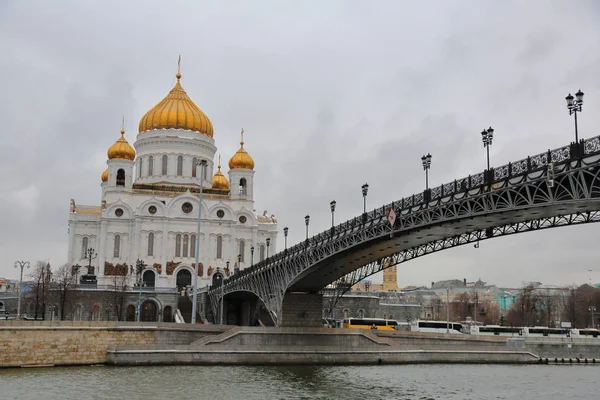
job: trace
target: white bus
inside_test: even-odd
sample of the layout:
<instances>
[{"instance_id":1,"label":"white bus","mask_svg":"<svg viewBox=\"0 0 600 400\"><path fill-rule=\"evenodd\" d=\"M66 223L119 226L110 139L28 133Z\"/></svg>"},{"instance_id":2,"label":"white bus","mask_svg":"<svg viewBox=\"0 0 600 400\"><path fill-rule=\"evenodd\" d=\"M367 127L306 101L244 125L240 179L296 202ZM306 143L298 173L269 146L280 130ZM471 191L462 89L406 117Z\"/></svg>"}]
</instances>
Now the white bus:
<instances>
[{"instance_id":1,"label":"white bus","mask_svg":"<svg viewBox=\"0 0 600 400\"><path fill-rule=\"evenodd\" d=\"M420 320L415 322L411 326L411 331L415 332L434 333L446 333L447 331L452 334L460 334L463 332L463 328L462 324L454 322L438 321L430 321Z\"/></svg>"},{"instance_id":2,"label":"white bus","mask_svg":"<svg viewBox=\"0 0 600 400\"><path fill-rule=\"evenodd\" d=\"M512 327L496 325L487 325L485 326L471 326L470 333L474 335L484 335L507 336L523 336L523 329L519 327Z\"/></svg>"}]
</instances>

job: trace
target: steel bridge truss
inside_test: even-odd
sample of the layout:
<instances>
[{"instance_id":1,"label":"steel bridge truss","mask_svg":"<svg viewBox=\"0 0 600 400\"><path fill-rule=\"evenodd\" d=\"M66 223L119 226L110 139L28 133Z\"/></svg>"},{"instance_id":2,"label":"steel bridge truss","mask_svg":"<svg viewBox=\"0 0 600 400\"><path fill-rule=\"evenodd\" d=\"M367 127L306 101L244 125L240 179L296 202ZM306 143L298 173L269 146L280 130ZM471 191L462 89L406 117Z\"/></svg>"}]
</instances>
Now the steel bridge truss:
<instances>
[{"instance_id":1,"label":"steel bridge truss","mask_svg":"<svg viewBox=\"0 0 600 400\"><path fill-rule=\"evenodd\" d=\"M290 290L320 291L329 284L343 277L345 282L342 290L335 290L330 303L331 309L346 290L361 280L388 267L434 252L484 239L535 230L598 221L600 208L600 136L551 151L431 189L371 211L319 234L234 275L223 282L224 288L210 288L209 293L214 316L218 314L217 306L222 296L237 292L251 292L261 300L276 322L281 314L284 294ZM457 223L466 219L478 220L479 226L468 228L447 237L434 239L405 249L393 250L375 260L368 260L347 273L327 276L311 287L309 274L322 269L349 252L370 247L400 237L409 237L420 230ZM505 214L521 210L520 215L501 218L486 226L481 217ZM393 209L397 217L392 225L388 216ZM573 213L574 207L585 208L582 213Z\"/></svg>"}]
</instances>

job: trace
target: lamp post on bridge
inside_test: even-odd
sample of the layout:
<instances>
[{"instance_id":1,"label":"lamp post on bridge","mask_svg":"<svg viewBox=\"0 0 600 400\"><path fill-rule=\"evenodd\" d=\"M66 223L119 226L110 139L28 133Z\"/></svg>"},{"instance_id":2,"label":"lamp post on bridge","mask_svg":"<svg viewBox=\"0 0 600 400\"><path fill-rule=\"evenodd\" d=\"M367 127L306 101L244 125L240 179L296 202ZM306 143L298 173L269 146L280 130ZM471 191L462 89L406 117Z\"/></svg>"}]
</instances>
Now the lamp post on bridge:
<instances>
[{"instance_id":1,"label":"lamp post on bridge","mask_svg":"<svg viewBox=\"0 0 600 400\"><path fill-rule=\"evenodd\" d=\"M17 316L17 320L20 320L21 310L22 286L23 272L24 267L30 268L30 262L28 261L15 261L15 263L14 267L16 268L20 268L20 273L19 290L18 303Z\"/></svg>"},{"instance_id":2,"label":"lamp post on bridge","mask_svg":"<svg viewBox=\"0 0 600 400\"><path fill-rule=\"evenodd\" d=\"M287 251L287 242L288 232L289 228L287 226L283 228L284 236L284 247L286 253Z\"/></svg>"},{"instance_id":3,"label":"lamp post on bridge","mask_svg":"<svg viewBox=\"0 0 600 400\"><path fill-rule=\"evenodd\" d=\"M310 216L308 215L305 216L306 233L306 240L308 244L308 237L309 231L308 231L310 219Z\"/></svg>"},{"instance_id":4,"label":"lamp post on bridge","mask_svg":"<svg viewBox=\"0 0 600 400\"><path fill-rule=\"evenodd\" d=\"M577 113L582 111L583 98L584 94L581 90L577 90L579 91L575 94L575 98L569 93L567 97L565 98L567 102L567 106L569 111L569 116L574 114L575 130L575 143L578 143L578 132L577 117Z\"/></svg>"},{"instance_id":5,"label":"lamp post on bridge","mask_svg":"<svg viewBox=\"0 0 600 400\"><path fill-rule=\"evenodd\" d=\"M336 203L337 204L335 200L334 200L330 202L330 207L332 218L332 228L334 228L334 215L336 207Z\"/></svg>"},{"instance_id":6,"label":"lamp post on bridge","mask_svg":"<svg viewBox=\"0 0 600 400\"><path fill-rule=\"evenodd\" d=\"M266 238L267 254L267 260L269 257L269 253L270 243L271 239L270 238Z\"/></svg>"},{"instance_id":7,"label":"lamp post on bridge","mask_svg":"<svg viewBox=\"0 0 600 400\"><path fill-rule=\"evenodd\" d=\"M366 202L368 191L369 185L366 183L362 185L361 190L362 188L363 202L363 213L366 214Z\"/></svg>"},{"instance_id":8,"label":"lamp post on bridge","mask_svg":"<svg viewBox=\"0 0 600 400\"><path fill-rule=\"evenodd\" d=\"M490 126L486 131L485 129L481 132L484 148L488 149L487 150L487 170L489 171L490 168L490 164L489 149L492 144L494 130Z\"/></svg>"},{"instance_id":9,"label":"lamp post on bridge","mask_svg":"<svg viewBox=\"0 0 600 400\"><path fill-rule=\"evenodd\" d=\"M432 156L428 153L427 155L424 155L421 157L422 163L423 168L426 174L426 190L428 190L428 174L429 168L430 170Z\"/></svg>"},{"instance_id":10,"label":"lamp post on bridge","mask_svg":"<svg viewBox=\"0 0 600 400\"><path fill-rule=\"evenodd\" d=\"M137 316L137 322L141 322L141 297L143 281L142 277L142 273L144 265L143 261L138 258L136 262L136 272L137 276L138 292Z\"/></svg>"},{"instance_id":11,"label":"lamp post on bridge","mask_svg":"<svg viewBox=\"0 0 600 400\"><path fill-rule=\"evenodd\" d=\"M590 306L589 309L591 316L591 325L592 329L595 329L594 312L595 314L596 308L595 306Z\"/></svg>"},{"instance_id":12,"label":"lamp post on bridge","mask_svg":"<svg viewBox=\"0 0 600 400\"><path fill-rule=\"evenodd\" d=\"M251 252L251 266L253 266L253 258L254 250L254 246L251 246L250 250Z\"/></svg>"},{"instance_id":13,"label":"lamp post on bridge","mask_svg":"<svg viewBox=\"0 0 600 400\"><path fill-rule=\"evenodd\" d=\"M198 161L196 164L200 166L199 189L198 221L197 228L197 236L195 254L195 262L193 282L193 292L191 324L196 324L197 302L198 282L199 258L200 247L201 221L202 198L203 192L203 183L204 175L207 165L207 160L203 159Z\"/></svg>"}]
</instances>

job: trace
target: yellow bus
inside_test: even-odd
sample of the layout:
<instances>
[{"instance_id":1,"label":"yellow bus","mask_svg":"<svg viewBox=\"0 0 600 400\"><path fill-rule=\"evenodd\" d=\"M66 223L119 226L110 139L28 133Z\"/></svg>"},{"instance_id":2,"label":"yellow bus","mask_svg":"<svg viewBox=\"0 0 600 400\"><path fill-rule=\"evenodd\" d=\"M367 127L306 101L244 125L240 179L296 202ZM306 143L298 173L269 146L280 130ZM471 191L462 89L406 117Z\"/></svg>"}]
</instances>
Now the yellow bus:
<instances>
[{"instance_id":1,"label":"yellow bus","mask_svg":"<svg viewBox=\"0 0 600 400\"><path fill-rule=\"evenodd\" d=\"M397 321L393 320L388 320L380 318L349 318L343 320L343 328L365 329L388 330L398 330L398 325Z\"/></svg>"}]
</instances>

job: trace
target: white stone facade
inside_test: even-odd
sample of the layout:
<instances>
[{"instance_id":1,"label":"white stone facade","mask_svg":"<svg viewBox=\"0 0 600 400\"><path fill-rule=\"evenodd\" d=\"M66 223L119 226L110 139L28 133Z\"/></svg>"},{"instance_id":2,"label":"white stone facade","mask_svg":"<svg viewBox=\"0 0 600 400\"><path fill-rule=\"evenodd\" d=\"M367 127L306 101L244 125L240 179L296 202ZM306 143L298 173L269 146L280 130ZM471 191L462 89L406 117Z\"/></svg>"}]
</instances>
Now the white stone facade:
<instances>
[{"instance_id":1,"label":"white stone facade","mask_svg":"<svg viewBox=\"0 0 600 400\"><path fill-rule=\"evenodd\" d=\"M267 215L257 215L254 210L253 187L254 171L249 169L233 169L229 171L230 190L213 190L211 180L217 169L215 163L216 148L213 138L198 132L179 129L155 129L139 134L134 145L137 154L135 160L108 159L108 180L101 184L101 206L80 206L72 199L69 220L69 263L82 266L79 276L87 272L86 249L93 248L98 255L92 261L99 285L110 285L118 265L122 274L126 270L128 285L133 285L135 278L135 265L138 258L145 263L144 280L148 277L146 270L154 274L155 288L176 288L178 271L187 270L193 275L198 214L198 192L201 167L194 168L194 160L207 160L206 174L203 180L204 190L201 209L201 223L199 260L202 271L198 279L199 287L210 285L217 269L224 271L229 260L229 272L233 274L236 267L243 269L275 252L277 245L277 224L274 218ZM240 186L241 178L245 178L245 186ZM267 238L271 244L267 250ZM238 254L242 260L238 266ZM250 252L254 246L253 258Z\"/></svg>"}]
</instances>

